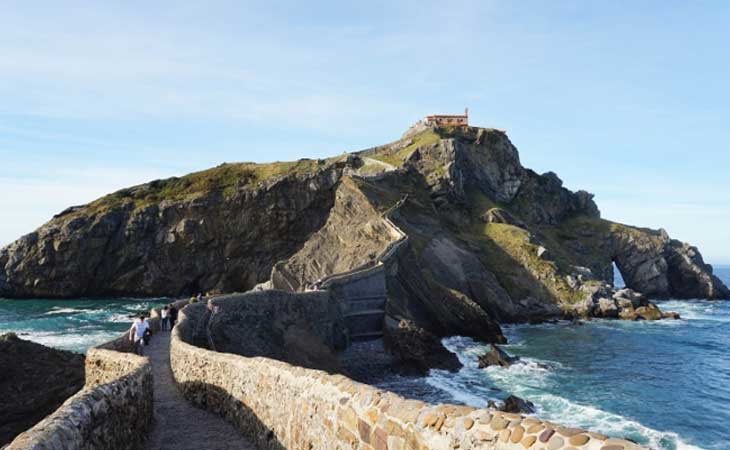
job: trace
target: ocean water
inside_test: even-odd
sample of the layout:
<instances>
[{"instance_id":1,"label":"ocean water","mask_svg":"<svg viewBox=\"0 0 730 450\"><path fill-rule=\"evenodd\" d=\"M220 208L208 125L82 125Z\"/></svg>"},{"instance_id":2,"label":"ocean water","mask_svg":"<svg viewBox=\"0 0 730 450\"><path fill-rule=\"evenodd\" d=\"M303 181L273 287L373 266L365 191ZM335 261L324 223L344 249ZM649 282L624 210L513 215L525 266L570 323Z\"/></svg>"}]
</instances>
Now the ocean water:
<instances>
[{"instance_id":1,"label":"ocean water","mask_svg":"<svg viewBox=\"0 0 730 450\"><path fill-rule=\"evenodd\" d=\"M90 347L110 340L117 337L131 326L134 314L148 311L154 306L163 305L166 299L111 299L59 300L33 299L18 300L0 299L0 334L11 332L18 334L21 338L33 341L52 347L83 353Z\"/></svg>"},{"instance_id":2,"label":"ocean water","mask_svg":"<svg viewBox=\"0 0 730 450\"><path fill-rule=\"evenodd\" d=\"M598 431L611 436L627 437L657 450L730 450L730 302L690 301L666 301L660 303L662 309L679 311L683 319L677 321L637 322L595 320L579 326L564 322L553 324L504 326L509 341L504 350L521 357L521 362L507 368L478 369L476 359L487 347L467 337L452 337L444 340L445 345L459 357L464 366L457 374L433 369L426 377L388 377L377 385L409 397L435 402L451 402L483 407L488 400L499 400L513 393L536 404L538 416L544 419ZM0 333L12 331L25 338L50 346L80 352L117 336L130 326L132 315L164 303L166 299L66 300L0 300ZM730 285L730 267L716 268L717 275Z\"/></svg>"},{"instance_id":3,"label":"ocean water","mask_svg":"<svg viewBox=\"0 0 730 450\"><path fill-rule=\"evenodd\" d=\"M573 426L587 428L612 436L627 437L655 449L670 450L693 449L730 450L730 302L712 301L669 301L659 302L661 309L678 311L683 319L651 322L636 322L597 320L578 326L568 322L538 325L515 325L503 327L510 343L503 348L510 353L521 357L522 361L508 368L492 367L479 370L475 358L488 348L468 338L456 337L444 339L445 345L458 356L464 366L457 374L433 370L425 380L432 390L420 386L424 398L442 401L447 400L482 407L487 400L501 398L510 393L533 401L541 418ZM417 385L413 380L389 380L390 388L401 391L410 384ZM717 268L716 274L730 284L730 268Z\"/></svg>"}]
</instances>

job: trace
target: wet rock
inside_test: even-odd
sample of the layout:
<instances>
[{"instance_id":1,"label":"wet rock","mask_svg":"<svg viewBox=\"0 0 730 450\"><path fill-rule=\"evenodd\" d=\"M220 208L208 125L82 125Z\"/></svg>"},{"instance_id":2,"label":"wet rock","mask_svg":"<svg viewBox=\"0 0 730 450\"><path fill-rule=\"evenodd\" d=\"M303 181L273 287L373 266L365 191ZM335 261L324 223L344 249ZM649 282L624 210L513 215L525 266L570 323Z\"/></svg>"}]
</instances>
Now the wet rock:
<instances>
[{"instance_id":1,"label":"wet rock","mask_svg":"<svg viewBox=\"0 0 730 450\"><path fill-rule=\"evenodd\" d=\"M640 306L646 302L646 299L644 295L629 288L623 288L618 290L613 294L612 298L618 302L623 302L624 305L626 301L630 302L631 306L635 308Z\"/></svg>"},{"instance_id":2,"label":"wet rock","mask_svg":"<svg viewBox=\"0 0 730 450\"><path fill-rule=\"evenodd\" d=\"M520 358L512 357L495 345L491 345L491 349L486 353L478 357L478 364L480 368L483 368L496 365L497 366L506 367L510 366Z\"/></svg>"},{"instance_id":3,"label":"wet rock","mask_svg":"<svg viewBox=\"0 0 730 450\"><path fill-rule=\"evenodd\" d=\"M656 305L650 303L645 306L640 307L635 309L636 318L639 320L658 320L662 318L662 313Z\"/></svg>"},{"instance_id":4,"label":"wet rock","mask_svg":"<svg viewBox=\"0 0 730 450\"><path fill-rule=\"evenodd\" d=\"M595 314L597 317L610 318L617 318L619 315L619 310L616 304L615 300L607 298L600 298L598 301L598 308Z\"/></svg>"},{"instance_id":5,"label":"wet rock","mask_svg":"<svg viewBox=\"0 0 730 450\"><path fill-rule=\"evenodd\" d=\"M490 400L487 407L510 413L515 413L530 414L535 412L535 405L529 401L513 395L510 395L505 399L501 405L499 405Z\"/></svg>"},{"instance_id":6,"label":"wet rock","mask_svg":"<svg viewBox=\"0 0 730 450\"><path fill-rule=\"evenodd\" d=\"M513 395L511 395L505 399L504 404L502 411L506 412L517 413L535 413L535 407L533 403L527 400L518 397Z\"/></svg>"},{"instance_id":7,"label":"wet rock","mask_svg":"<svg viewBox=\"0 0 730 450\"><path fill-rule=\"evenodd\" d=\"M397 369L403 373L416 374L426 374L430 368L435 368L456 371L462 367L457 357L443 346L437 336L424 329L417 326L411 320L400 320L396 327L386 326L384 336L384 346L387 352L394 356Z\"/></svg>"},{"instance_id":8,"label":"wet rock","mask_svg":"<svg viewBox=\"0 0 730 450\"><path fill-rule=\"evenodd\" d=\"M670 319L677 320L681 319L680 315L678 312L672 311L664 311L666 312L662 312L662 318L665 319Z\"/></svg>"}]
</instances>

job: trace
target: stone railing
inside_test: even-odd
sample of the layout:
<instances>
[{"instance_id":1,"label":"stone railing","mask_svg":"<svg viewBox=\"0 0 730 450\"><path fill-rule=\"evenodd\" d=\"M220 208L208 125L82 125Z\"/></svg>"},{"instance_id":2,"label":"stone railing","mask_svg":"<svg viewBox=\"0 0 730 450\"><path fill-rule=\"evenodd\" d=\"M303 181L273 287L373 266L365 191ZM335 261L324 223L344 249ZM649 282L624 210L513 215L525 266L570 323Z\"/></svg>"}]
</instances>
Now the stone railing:
<instances>
[{"instance_id":1,"label":"stone railing","mask_svg":"<svg viewBox=\"0 0 730 450\"><path fill-rule=\"evenodd\" d=\"M16 437L5 450L84 449L132 450L141 448L152 421L152 379L151 368L147 359L132 354L103 349L91 348L86 355L86 383L83 389L69 399L53 413L30 429Z\"/></svg>"},{"instance_id":2,"label":"stone railing","mask_svg":"<svg viewBox=\"0 0 730 450\"><path fill-rule=\"evenodd\" d=\"M181 312L179 325L173 330L171 342L171 366L176 382L187 399L226 418L256 443L259 449L366 449L387 450L459 449L510 450L518 449L579 450L634 450L642 448L628 441L608 438L602 435L564 427L520 415L454 405L433 405L415 400L407 400L395 394L353 381L346 377L297 366L262 356L243 356L206 350L189 343L200 315L199 308L187 308Z\"/></svg>"}]
</instances>

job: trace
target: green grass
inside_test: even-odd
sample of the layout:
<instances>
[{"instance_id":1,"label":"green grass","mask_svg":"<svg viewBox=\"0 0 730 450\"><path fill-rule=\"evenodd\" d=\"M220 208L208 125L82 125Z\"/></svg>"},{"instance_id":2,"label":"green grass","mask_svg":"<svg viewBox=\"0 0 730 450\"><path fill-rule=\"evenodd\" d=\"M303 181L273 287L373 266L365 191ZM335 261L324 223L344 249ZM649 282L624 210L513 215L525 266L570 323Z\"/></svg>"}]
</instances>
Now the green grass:
<instances>
[{"instance_id":1,"label":"green grass","mask_svg":"<svg viewBox=\"0 0 730 450\"><path fill-rule=\"evenodd\" d=\"M278 162L262 164L250 163L225 163L213 168L179 177L157 180L141 185L120 190L96 200L79 212L88 213L102 212L123 206L132 203L134 210L166 200L172 201L190 200L211 192L219 192L225 197L229 197L238 190L279 176L312 173L331 162L330 160L317 160L303 159L295 162Z\"/></svg>"},{"instance_id":2,"label":"green grass","mask_svg":"<svg viewBox=\"0 0 730 450\"><path fill-rule=\"evenodd\" d=\"M399 149L394 149L395 145L384 148L370 155L371 158L376 159L395 166L400 166L412 152L418 148L424 147L436 144L441 139L440 135L429 129L418 134L412 137L410 143L404 147Z\"/></svg>"},{"instance_id":3,"label":"green grass","mask_svg":"<svg viewBox=\"0 0 730 450\"><path fill-rule=\"evenodd\" d=\"M563 303L573 303L581 299L584 294L571 288L565 279L566 269L560 258L556 258L550 246L546 244L550 256L549 260L540 258L537 253L539 246L531 242L529 232L521 228L507 224L490 223L483 226L482 235L486 238L483 242L486 246L488 259L487 266L498 278L508 292L517 298L533 295L539 290Z\"/></svg>"}]
</instances>

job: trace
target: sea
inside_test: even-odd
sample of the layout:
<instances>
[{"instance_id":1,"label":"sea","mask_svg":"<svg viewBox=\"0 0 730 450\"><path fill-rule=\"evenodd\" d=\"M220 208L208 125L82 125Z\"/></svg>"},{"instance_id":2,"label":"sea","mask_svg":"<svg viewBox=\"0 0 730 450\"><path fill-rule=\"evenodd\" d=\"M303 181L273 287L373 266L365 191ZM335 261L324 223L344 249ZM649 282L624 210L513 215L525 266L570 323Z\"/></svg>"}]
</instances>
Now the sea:
<instances>
[{"instance_id":1,"label":"sea","mask_svg":"<svg viewBox=\"0 0 730 450\"><path fill-rule=\"evenodd\" d=\"M483 407L490 401L499 401L511 393L534 403L537 417L566 425L585 428L612 436L628 438L655 450L730 450L730 302L697 300L668 300L658 302L662 310L678 311L682 319L651 322L595 320L578 325L566 321L539 325L510 325L502 327L509 343L502 347L509 353L520 357L520 361L508 368L478 368L476 358L488 349L485 345L466 337L455 336L444 339L445 346L457 355L464 367L456 373L432 369L426 377L389 376L377 382L378 386L408 397L434 402L448 402ZM54 347L79 352L115 337L128 328L135 314L165 303L166 299L0 300L0 333L12 331L24 338ZM730 266L717 266L714 272L730 286Z\"/></svg>"}]
</instances>

